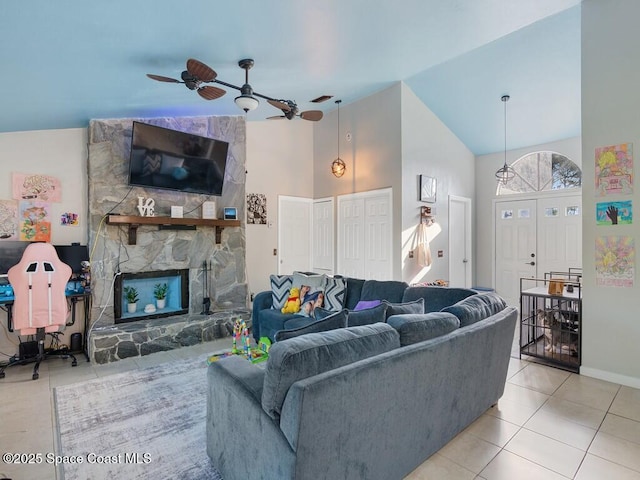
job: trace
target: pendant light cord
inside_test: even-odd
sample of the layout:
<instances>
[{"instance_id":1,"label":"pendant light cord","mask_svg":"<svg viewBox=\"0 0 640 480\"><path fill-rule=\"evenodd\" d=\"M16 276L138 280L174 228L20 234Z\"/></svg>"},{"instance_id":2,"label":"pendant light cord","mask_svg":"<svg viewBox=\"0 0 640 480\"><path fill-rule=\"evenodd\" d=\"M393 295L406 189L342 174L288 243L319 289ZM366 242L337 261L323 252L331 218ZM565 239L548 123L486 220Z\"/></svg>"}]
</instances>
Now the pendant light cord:
<instances>
[{"instance_id":1,"label":"pendant light cord","mask_svg":"<svg viewBox=\"0 0 640 480\"><path fill-rule=\"evenodd\" d=\"M510 96L509 95L505 95L501 98L504 104L504 163L506 167L507 165L507 102L510 98Z\"/></svg>"},{"instance_id":2,"label":"pendant light cord","mask_svg":"<svg viewBox=\"0 0 640 480\"><path fill-rule=\"evenodd\" d=\"M337 105L337 158L340 158L339 149L340 151L340 145L339 147L340 139L340 104L342 100L336 100L335 102Z\"/></svg>"}]
</instances>

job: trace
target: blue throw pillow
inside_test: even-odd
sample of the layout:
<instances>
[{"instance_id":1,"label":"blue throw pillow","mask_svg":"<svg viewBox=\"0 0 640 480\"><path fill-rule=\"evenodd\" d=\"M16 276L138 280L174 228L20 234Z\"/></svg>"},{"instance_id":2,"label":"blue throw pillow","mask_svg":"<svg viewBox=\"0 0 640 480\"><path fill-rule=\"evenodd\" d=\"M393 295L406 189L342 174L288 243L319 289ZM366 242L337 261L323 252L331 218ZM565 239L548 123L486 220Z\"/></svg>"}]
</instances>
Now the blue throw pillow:
<instances>
[{"instance_id":1,"label":"blue throw pillow","mask_svg":"<svg viewBox=\"0 0 640 480\"><path fill-rule=\"evenodd\" d=\"M356 311L350 311L348 317L348 326L351 327L355 326L368 325L380 322L386 322L386 316L387 304L381 302L380 304L372 308Z\"/></svg>"},{"instance_id":2,"label":"blue throw pillow","mask_svg":"<svg viewBox=\"0 0 640 480\"><path fill-rule=\"evenodd\" d=\"M322 319L313 321L305 325L304 322L308 322L309 318L299 318L288 321L286 325L288 327L293 326L297 323L303 326L290 329L277 331L275 335L275 341L278 342L309 333L314 333L323 332L340 328L345 328L347 325L348 312L346 309L339 312L334 312L330 315Z\"/></svg>"},{"instance_id":3,"label":"blue throw pillow","mask_svg":"<svg viewBox=\"0 0 640 480\"><path fill-rule=\"evenodd\" d=\"M272 308L278 310L282 308L288 298L289 291L292 285L292 275L270 275L270 284L272 295Z\"/></svg>"},{"instance_id":4,"label":"blue throw pillow","mask_svg":"<svg viewBox=\"0 0 640 480\"><path fill-rule=\"evenodd\" d=\"M339 311L344 308L344 304L347 288L347 282L345 278L326 277L323 287L325 296L324 301L325 308L332 311Z\"/></svg>"},{"instance_id":5,"label":"blue throw pillow","mask_svg":"<svg viewBox=\"0 0 640 480\"><path fill-rule=\"evenodd\" d=\"M460 321L460 328L470 325L502 311L506 306L504 299L494 292L487 293L470 296L462 300L451 306L443 308L441 311L450 313L456 316Z\"/></svg>"},{"instance_id":6,"label":"blue throw pillow","mask_svg":"<svg viewBox=\"0 0 640 480\"><path fill-rule=\"evenodd\" d=\"M420 298L414 301L402 303L392 303L384 301L388 306L386 313L387 320L391 315L412 314L425 314L424 298Z\"/></svg>"}]
</instances>

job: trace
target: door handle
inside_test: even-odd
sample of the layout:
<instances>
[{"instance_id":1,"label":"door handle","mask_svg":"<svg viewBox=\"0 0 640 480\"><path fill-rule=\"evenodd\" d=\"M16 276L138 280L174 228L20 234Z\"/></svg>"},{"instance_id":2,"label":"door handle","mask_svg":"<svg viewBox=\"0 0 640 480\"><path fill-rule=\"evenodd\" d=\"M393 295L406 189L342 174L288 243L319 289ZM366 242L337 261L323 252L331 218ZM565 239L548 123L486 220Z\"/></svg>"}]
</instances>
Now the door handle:
<instances>
[{"instance_id":1,"label":"door handle","mask_svg":"<svg viewBox=\"0 0 640 480\"><path fill-rule=\"evenodd\" d=\"M535 266L535 262L533 261L529 262L525 262L525 264L533 266Z\"/></svg>"}]
</instances>

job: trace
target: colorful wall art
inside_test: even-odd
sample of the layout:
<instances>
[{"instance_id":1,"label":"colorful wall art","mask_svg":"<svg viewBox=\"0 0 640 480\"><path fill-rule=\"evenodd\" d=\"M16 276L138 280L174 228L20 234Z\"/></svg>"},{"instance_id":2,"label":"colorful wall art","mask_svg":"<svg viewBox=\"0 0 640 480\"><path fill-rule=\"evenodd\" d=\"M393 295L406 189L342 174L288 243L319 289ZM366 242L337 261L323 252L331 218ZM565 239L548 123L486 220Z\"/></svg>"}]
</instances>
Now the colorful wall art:
<instances>
[{"instance_id":1,"label":"colorful wall art","mask_svg":"<svg viewBox=\"0 0 640 480\"><path fill-rule=\"evenodd\" d=\"M633 166L632 143L623 144L596 148L595 153L595 178L596 196L603 196L615 194L631 194L633 191Z\"/></svg>"},{"instance_id":2,"label":"colorful wall art","mask_svg":"<svg viewBox=\"0 0 640 480\"><path fill-rule=\"evenodd\" d=\"M596 221L597 225L615 225L632 224L633 217L632 200L627 201L605 202L600 202L596 204Z\"/></svg>"},{"instance_id":3,"label":"colorful wall art","mask_svg":"<svg viewBox=\"0 0 640 480\"><path fill-rule=\"evenodd\" d=\"M595 249L596 286L624 287L633 287L634 283L635 269L635 252L634 239L629 236L605 236L596 238Z\"/></svg>"},{"instance_id":4,"label":"colorful wall art","mask_svg":"<svg viewBox=\"0 0 640 480\"><path fill-rule=\"evenodd\" d=\"M51 236L50 204L46 202L32 201L21 201L19 205L20 231L20 241L33 241L51 242Z\"/></svg>"},{"instance_id":5,"label":"colorful wall art","mask_svg":"<svg viewBox=\"0 0 640 480\"><path fill-rule=\"evenodd\" d=\"M18 203L13 200L0 200L0 240L17 240L18 226Z\"/></svg>"},{"instance_id":6,"label":"colorful wall art","mask_svg":"<svg viewBox=\"0 0 640 480\"><path fill-rule=\"evenodd\" d=\"M61 214L60 221L60 225L63 226L72 226L76 227L79 226L79 215L76 213L70 212L66 212Z\"/></svg>"},{"instance_id":7,"label":"colorful wall art","mask_svg":"<svg viewBox=\"0 0 640 480\"><path fill-rule=\"evenodd\" d=\"M51 176L39 174L32 174L12 173L13 198L17 200L38 200L50 202L60 202L62 193L60 180Z\"/></svg>"}]
</instances>

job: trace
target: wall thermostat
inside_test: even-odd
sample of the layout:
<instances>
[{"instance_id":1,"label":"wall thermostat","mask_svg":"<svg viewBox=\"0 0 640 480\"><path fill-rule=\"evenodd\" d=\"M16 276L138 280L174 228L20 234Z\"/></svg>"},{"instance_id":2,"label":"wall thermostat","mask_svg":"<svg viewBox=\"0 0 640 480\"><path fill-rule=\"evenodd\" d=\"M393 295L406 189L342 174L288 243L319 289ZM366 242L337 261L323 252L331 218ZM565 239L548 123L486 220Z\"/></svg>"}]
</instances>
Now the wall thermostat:
<instances>
[{"instance_id":1,"label":"wall thermostat","mask_svg":"<svg viewBox=\"0 0 640 480\"><path fill-rule=\"evenodd\" d=\"M227 220L237 220L237 208L233 207L225 207L224 210L224 219Z\"/></svg>"}]
</instances>

